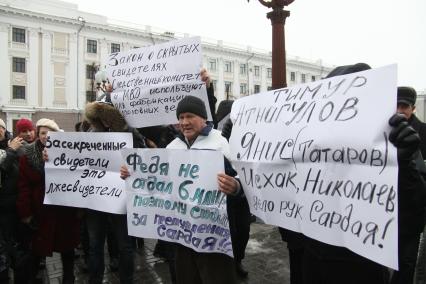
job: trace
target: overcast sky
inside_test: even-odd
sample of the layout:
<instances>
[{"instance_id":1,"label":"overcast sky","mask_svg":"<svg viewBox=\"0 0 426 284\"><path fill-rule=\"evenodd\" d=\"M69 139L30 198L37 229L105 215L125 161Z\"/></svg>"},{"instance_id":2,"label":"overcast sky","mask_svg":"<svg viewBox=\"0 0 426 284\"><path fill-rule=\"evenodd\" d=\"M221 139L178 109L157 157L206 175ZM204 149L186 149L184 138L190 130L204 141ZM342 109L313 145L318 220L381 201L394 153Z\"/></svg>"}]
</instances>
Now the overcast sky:
<instances>
[{"instance_id":1,"label":"overcast sky","mask_svg":"<svg viewBox=\"0 0 426 284\"><path fill-rule=\"evenodd\" d=\"M426 0L406 0L402 1L390 0L296 0L287 8L292 13L286 22L286 49L288 54L313 60L322 59L324 63L331 65L345 65L363 61L375 68L394 63L398 64L399 85L409 85L420 91L426 90L426 15ZM265 16L269 9L263 6L256 0L223 0L141 0L137 1L125 0L65 0L77 4L80 10L102 15L119 20L162 28L167 30L216 39L243 45L247 45L271 51L271 23Z\"/></svg>"}]
</instances>

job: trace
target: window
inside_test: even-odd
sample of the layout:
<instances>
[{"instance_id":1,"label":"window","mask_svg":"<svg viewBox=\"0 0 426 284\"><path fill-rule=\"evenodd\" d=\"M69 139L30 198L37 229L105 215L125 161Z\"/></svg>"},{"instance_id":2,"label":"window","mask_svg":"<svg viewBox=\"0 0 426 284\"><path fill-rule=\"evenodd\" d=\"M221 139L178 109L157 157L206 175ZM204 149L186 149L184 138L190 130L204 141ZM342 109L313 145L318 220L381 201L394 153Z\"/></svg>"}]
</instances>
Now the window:
<instances>
[{"instance_id":1,"label":"window","mask_svg":"<svg viewBox=\"0 0 426 284\"><path fill-rule=\"evenodd\" d=\"M272 90L272 86L268 86L267 88L267 92L268 91Z\"/></svg>"},{"instance_id":2,"label":"window","mask_svg":"<svg viewBox=\"0 0 426 284\"><path fill-rule=\"evenodd\" d=\"M311 80L312 82L316 80L316 77L315 76L311 76Z\"/></svg>"},{"instance_id":3,"label":"window","mask_svg":"<svg viewBox=\"0 0 426 284\"><path fill-rule=\"evenodd\" d=\"M209 70L211 71L215 71L217 70L216 59L210 59L209 62Z\"/></svg>"},{"instance_id":4,"label":"window","mask_svg":"<svg viewBox=\"0 0 426 284\"><path fill-rule=\"evenodd\" d=\"M241 84L240 85L240 94L246 95L247 93L247 84L243 83Z\"/></svg>"},{"instance_id":5,"label":"window","mask_svg":"<svg viewBox=\"0 0 426 284\"><path fill-rule=\"evenodd\" d=\"M96 40L92 40L88 39L87 42L87 51L88 53L92 53L96 54L97 52L97 42Z\"/></svg>"},{"instance_id":6,"label":"window","mask_svg":"<svg viewBox=\"0 0 426 284\"><path fill-rule=\"evenodd\" d=\"M120 46L121 48L120 44L115 43L111 43L111 53L121 52L120 51Z\"/></svg>"},{"instance_id":7,"label":"window","mask_svg":"<svg viewBox=\"0 0 426 284\"><path fill-rule=\"evenodd\" d=\"M254 66L254 75L255 77L259 77L260 75L260 67L258 66Z\"/></svg>"},{"instance_id":8,"label":"window","mask_svg":"<svg viewBox=\"0 0 426 284\"><path fill-rule=\"evenodd\" d=\"M86 101L88 102L92 102L96 100L96 92L94 91L86 91Z\"/></svg>"},{"instance_id":9,"label":"window","mask_svg":"<svg viewBox=\"0 0 426 284\"><path fill-rule=\"evenodd\" d=\"M225 70L223 71L228 72L232 72L232 62L230 61L225 61Z\"/></svg>"},{"instance_id":10,"label":"window","mask_svg":"<svg viewBox=\"0 0 426 284\"><path fill-rule=\"evenodd\" d=\"M306 74L301 74L301 82L304 83L306 82Z\"/></svg>"},{"instance_id":11,"label":"window","mask_svg":"<svg viewBox=\"0 0 426 284\"><path fill-rule=\"evenodd\" d=\"M247 71L247 67L246 66L248 65L244 64L240 64L240 74L245 75Z\"/></svg>"},{"instance_id":12,"label":"window","mask_svg":"<svg viewBox=\"0 0 426 284\"><path fill-rule=\"evenodd\" d=\"M229 96L232 96L232 82L225 81L225 89L226 99L229 99Z\"/></svg>"},{"instance_id":13,"label":"window","mask_svg":"<svg viewBox=\"0 0 426 284\"><path fill-rule=\"evenodd\" d=\"M295 80L295 72L291 72L290 75L290 80L294 82Z\"/></svg>"},{"instance_id":14,"label":"window","mask_svg":"<svg viewBox=\"0 0 426 284\"><path fill-rule=\"evenodd\" d=\"M255 95L256 93L260 93L260 85L254 85L254 91Z\"/></svg>"},{"instance_id":15,"label":"window","mask_svg":"<svg viewBox=\"0 0 426 284\"><path fill-rule=\"evenodd\" d=\"M268 78L272 78L272 68L267 68L267 76Z\"/></svg>"},{"instance_id":16,"label":"window","mask_svg":"<svg viewBox=\"0 0 426 284\"><path fill-rule=\"evenodd\" d=\"M17 28L12 28L12 41L15 42L25 43L26 41L26 33L25 29Z\"/></svg>"},{"instance_id":17,"label":"window","mask_svg":"<svg viewBox=\"0 0 426 284\"><path fill-rule=\"evenodd\" d=\"M25 100L25 86L21 86L13 85L13 99L20 99Z\"/></svg>"},{"instance_id":18,"label":"window","mask_svg":"<svg viewBox=\"0 0 426 284\"><path fill-rule=\"evenodd\" d=\"M13 72L25 73L26 71L26 65L25 67L26 61L25 63L25 58L23 58L13 57Z\"/></svg>"},{"instance_id":19,"label":"window","mask_svg":"<svg viewBox=\"0 0 426 284\"><path fill-rule=\"evenodd\" d=\"M95 78L96 68L92 65L86 65L86 79L94 80Z\"/></svg>"}]
</instances>

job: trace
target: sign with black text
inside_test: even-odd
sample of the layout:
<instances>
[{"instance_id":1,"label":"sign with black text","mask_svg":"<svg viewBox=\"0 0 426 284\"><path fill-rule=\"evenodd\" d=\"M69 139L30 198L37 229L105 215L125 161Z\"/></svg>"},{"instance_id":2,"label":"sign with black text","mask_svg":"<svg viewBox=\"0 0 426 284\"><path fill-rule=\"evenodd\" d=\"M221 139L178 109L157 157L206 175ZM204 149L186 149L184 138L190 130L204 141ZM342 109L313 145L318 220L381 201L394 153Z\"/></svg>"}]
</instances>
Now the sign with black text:
<instances>
[{"instance_id":1,"label":"sign with black text","mask_svg":"<svg viewBox=\"0 0 426 284\"><path fill-rule=\"evenodd\" d=\"M45 164L45 204L51 204L85 208L106 212L121 214L126 214L125 201L126 203L125 183L120 177L120 168L122 164L121 149L133 147L132 133L70 132L50 132L46 146L49 159Z\"/></svg>"},{"instance_id":2,"label":"sign with black text","mask_svg":"<svg viewBox=\"0 0 426 284\"><path fill-rule=\"evenodd\" d=\"M205 84L201 80L200 73L202 66L202 59L200 38L185 38L151 46L111 54L106 62L107 74L113 89L111 99L114 105L122 114L131 127L142 127L177 123L176 112L177 105L182 98L188 95L196 96L203 100L207 108L209 121L211 117Z\"/></svg>"},{"instance_id":3,"label":"sign with black text","mask_svg":"<svg viewBox=\"0 0 426 284\"><path fill-rule=\"evenodd\" d=\"M398 269L398 206L397 186L398 172L396 150L388 139L390 128L387 121L396 112L397 70L395 65L331 78L242 98L234 102L231 117L234 124L230 141L232 162L239 175L252 212L267 223L299 232L325 243L348 248L356 253L393 269Z\"/></svg>"}]
</instances>

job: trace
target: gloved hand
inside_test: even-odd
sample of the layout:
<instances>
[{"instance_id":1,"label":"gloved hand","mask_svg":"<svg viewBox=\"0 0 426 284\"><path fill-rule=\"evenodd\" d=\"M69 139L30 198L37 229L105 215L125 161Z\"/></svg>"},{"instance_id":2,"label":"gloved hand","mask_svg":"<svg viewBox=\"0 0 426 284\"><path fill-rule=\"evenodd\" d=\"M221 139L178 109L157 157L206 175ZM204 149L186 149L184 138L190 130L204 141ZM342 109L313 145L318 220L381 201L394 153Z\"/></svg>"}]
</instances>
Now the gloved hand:
<instances>
[{"instance_id":1,"label":"gloved hand","mask_svg":"<svg viewBox=\"0 0 426 284\"><path fill-rule=\"evenodd\" d=\"M419 148L420 138L418 134L409 124L407 120L403 114L396 113L389 120L389 124L393 127L389 135L389 139L392 144L398 149L398 159L410 159L413 155Z\"/></svg>"},{"instance_id":2,"label":"gloved hand","mask_svg":"<svg viewBox=\"0 0 426 284\"><path fill-rule=\"evenodd\" d=\"M230 118L228 118L228 119L224 124L223 126L221 135L227 139L229 142L229 138L230 138L233 126L233 124Z\"/></svg>"}]
</instances>

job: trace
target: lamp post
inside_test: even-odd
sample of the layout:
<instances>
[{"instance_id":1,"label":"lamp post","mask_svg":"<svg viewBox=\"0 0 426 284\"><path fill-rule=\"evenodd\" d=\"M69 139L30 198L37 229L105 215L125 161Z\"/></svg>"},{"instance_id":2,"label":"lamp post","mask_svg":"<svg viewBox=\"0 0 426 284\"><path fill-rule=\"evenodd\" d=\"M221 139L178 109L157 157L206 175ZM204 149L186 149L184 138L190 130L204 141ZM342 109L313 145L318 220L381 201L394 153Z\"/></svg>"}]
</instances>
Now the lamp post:
<instances>
[{"instance_id":1,"label":"lamp post","mask_svg":"<svg viewBox=\"0 0 426 284\"><path fill-rule=\"evenodd\" d=\"M271 12L267 13L267 18L271 19L272 29L272 89L282 88L287 86L286 75L286 65L285 42L285 38L284 27L286 18L290 15L290 11L284 10L284 6L287 6L295 0L272 0L268 1L262 0L258 0L261 4L269 8L273 8ZM248 2L251 0L247 0Z\"/></svg>"}]
</instances>

